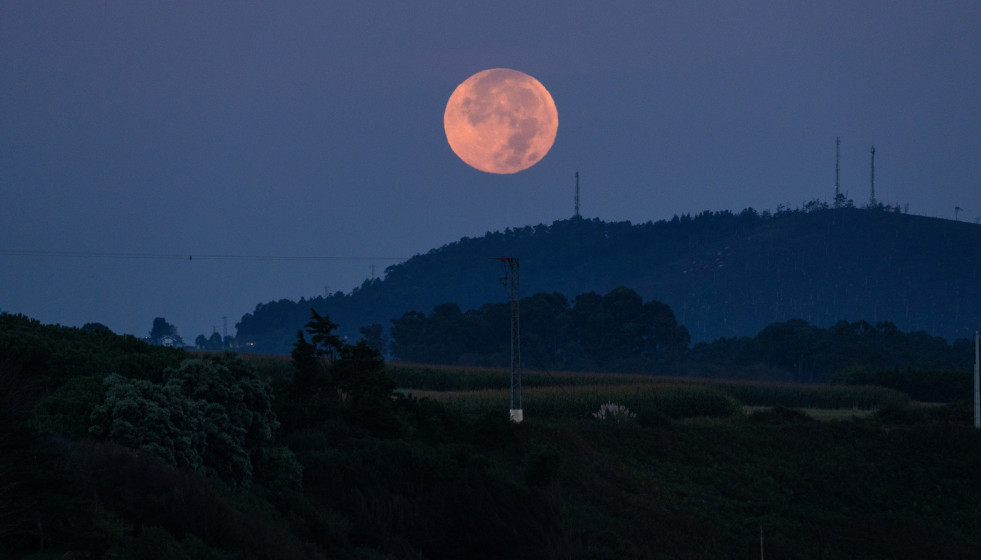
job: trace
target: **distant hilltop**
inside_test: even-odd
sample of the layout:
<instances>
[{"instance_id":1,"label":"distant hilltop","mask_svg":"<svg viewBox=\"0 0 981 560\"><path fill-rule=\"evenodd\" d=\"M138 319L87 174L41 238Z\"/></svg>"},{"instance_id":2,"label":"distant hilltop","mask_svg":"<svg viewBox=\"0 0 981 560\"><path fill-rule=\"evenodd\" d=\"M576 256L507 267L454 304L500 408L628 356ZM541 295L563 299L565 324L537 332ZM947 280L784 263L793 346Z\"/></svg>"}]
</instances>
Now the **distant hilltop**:
<instances>
[{"instance_id":1,"label":"distant hilltop","mask_svg":"<svg viewBox=\"0 0 981 560\"><path fill-rule=\"evenodd\" d=\"M709 212L638 224L575 218L461 239L388 268L383 279L368 280L353 292L297 301L285 300L260 304L236 325L239 344L250 343L257 352L288 353L311 308L329 315L348 337L358 337L360 328L374 323L385 327L408 311L429 312L435 305L452 301L465 310L506 299L499 257L520 258L521 295L558 292L570 297L589 291L605 293L618 286L630 287L647 300L659 300L672 308L679 323L687 327L694 342L737 336L753 336L770 323L800 318L816 326L829 326L840 320L894 323L901 331L923 331L952 340L971 337L981 326L981 225L912 215L883 209L833 208L808 204L804 210Z\"/></svg>"}]
</instances>

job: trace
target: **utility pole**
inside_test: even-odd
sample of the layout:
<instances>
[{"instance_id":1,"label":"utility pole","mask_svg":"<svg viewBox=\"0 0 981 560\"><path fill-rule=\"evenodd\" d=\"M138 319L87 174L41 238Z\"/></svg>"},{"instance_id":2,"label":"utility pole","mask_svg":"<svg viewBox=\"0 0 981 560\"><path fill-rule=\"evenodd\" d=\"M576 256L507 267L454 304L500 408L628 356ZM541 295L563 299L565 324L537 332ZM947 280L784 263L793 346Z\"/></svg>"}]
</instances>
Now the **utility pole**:
<instances>
[{"instance_id":1,"label":"utility pole","mask_svg":"<svg viewBox=\"0 0 981 560\"><path fill-rule=\"evenodd\" d=\"M510 405L510 420L515 423L523 422L520 346L519 293L519 260L515 258L499 258L504 266L504 277L500 280L505 287L510 301L511 321L511 340L510 344L511 354Z\"/></svg>"},{"instance_id":2,"label":"utility pole","mask_svg":"<svg viewBox=\"0 0 981 560\"><path fill-rule=\"evenodd\" d=\"M226 341L228 336L227 333L227 321L228 317L227 316L223 316L223 330L222 347L225 348Z\"/></svg>"}]
</instances>

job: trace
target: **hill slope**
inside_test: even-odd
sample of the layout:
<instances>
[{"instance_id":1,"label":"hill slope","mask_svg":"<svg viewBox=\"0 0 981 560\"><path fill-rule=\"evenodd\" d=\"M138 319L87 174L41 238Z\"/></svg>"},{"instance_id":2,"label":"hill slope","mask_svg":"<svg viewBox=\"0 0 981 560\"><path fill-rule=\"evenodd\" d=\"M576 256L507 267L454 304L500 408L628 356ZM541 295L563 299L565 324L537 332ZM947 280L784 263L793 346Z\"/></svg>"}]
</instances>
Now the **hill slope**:
<instances>
[{"instance_id":1,"label":"hill slope","mask_svg":"<svg viewBox=\"0 0 981 560\"><path fill-rule=\"evenodd\" d=\"M972 297L972 287L981 285L981 225L883 211L842 208L760 214L750 209L740 213L712 212L641 224L575 219L487 234L481 238L465 238L388 268L384 280L367 281L351 293L297 302L285 300L260 305L237 324L239 340L254 340L257 351L287 352L298 330L306 322L311 307L330 315L348 336L357 336L359 327L372 323L384 324L410 310L429 311L436 303L455 302L465 309L507 298L499 280L503 273L498 257L520 258L522 295L557 291L569 297L588 291L604 293L619 285L630 287L646 298L666 302L690 332L693 342L754 334L772 322L798 318L823 327L841 320L889 321L904 331L922 330L951 339L971 336L981 323L981 297Z\"/></svg>"},{"instance_id":2,"label":"hill slope","mask_svg":"<svg viewBox=\"0 0 981 560\"><path fill-rule=\"evenodd\" d=\"M374 354L343 345L331 366L312 359L313 345L297 359L198 354L148 345L130 336L45 325L22 316L0 316L0 558L88 558L292 560L409 558L442 559L675 559L766 558L977 558L981 543L977 520L981 501L981 450L967 400L945 406L911 407L904 394L884 388L699 381L630 375L539 373L525 377L525 422L510 423L504 371L384 365ZM823 421L776 404L822 408Z\"/></svg>"}]
</instances>

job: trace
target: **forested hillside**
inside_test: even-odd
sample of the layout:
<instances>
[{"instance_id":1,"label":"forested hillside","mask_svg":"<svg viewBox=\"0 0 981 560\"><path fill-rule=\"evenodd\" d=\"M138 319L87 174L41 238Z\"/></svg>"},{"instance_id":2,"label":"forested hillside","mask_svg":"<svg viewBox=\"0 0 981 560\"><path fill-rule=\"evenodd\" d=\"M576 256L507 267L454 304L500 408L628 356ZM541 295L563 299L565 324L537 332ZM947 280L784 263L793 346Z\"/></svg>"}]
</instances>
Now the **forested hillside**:
<instances>
[{"instance_id":1,"label":"forested hillside","mask_svg":"<svg viewBox=\"0 0 981 560\"><path fill-rule=\"evenodd\" d=\"M361 327L375 323L390 328L390 321L410 311L426 312L441 303L456 303L463 311L506 299L499 257L519 257L522 295L559 293L570 299L591 290L603 295L620 285L634 290L645 299L667 303L695 342L754 335L771 323L797 319L825 328L841 321L891 322L902 331L924 331L949 339L970 338L981 325L981 300L976 291L981 282L981 261L975 257L981 245L981 225L910 215L882 209L831 208L809 203L806 210L715 212L639 224L575 219L490 233L480 238L464 238L387 269L383 280L368 281L350 293L297 301L284 300L260 304L237 324L239 343L252 343L255 352L285 353L312 308L335 319L342 334L356 339Z\"/></svg>"}]
</instances>

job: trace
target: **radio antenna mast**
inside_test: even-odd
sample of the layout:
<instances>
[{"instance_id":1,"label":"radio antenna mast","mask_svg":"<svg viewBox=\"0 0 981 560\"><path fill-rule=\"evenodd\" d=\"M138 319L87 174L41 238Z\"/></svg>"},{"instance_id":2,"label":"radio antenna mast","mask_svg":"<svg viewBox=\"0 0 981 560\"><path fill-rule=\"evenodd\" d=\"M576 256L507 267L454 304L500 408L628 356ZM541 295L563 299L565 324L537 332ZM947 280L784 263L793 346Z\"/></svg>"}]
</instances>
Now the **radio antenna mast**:
<instances>
[{"instance_id":1,"label":"radio antenna mast","mask_svg":"<svg viewBox=\"0 0 981 560\"><path fill-rule=\"evenodd\" d=\"M839 181L840 159L840 137L836 137L836 154L835 177L835 184L834 207L840 207L840 185Z\"/></svg>"},{"instance_id":2,"label":"radio antenna mast","mask_svg":"<svg viewBox=\"0 0 981 560\"><path fill-rule=\"evenodd\" d=\"M505 287L510 301L511 321L511 340L510 345L511 353L510 406L510 420L515 423L523 422L520 344L519 298L519 260L515 258L499 258L504 267L504 277L500 280Z\"/></svg>"},{"instance_id":3,"label":"radio antenna mast","mask_svg":"<svg viewBox=\"0 0 981 560\"><path fill-rule=\"evenodd\" d=\"M876 206L875 190L874 171L875 171L874 164L875 149L873 144L871 148L871 169L870 188L871 186L869 207L871 208Z\"/></svg>"},{"instance_id":4,"label":"radio antenna mast","mask_svg":"<svg viewBox=\"0 0 981 560\"><path fill-rule=\"evenodd\" d=\"M577 170L575 173L575 209L574 218L580 218L580 209L579 186L579 173Z\"/></svg>"}]
</instances>

